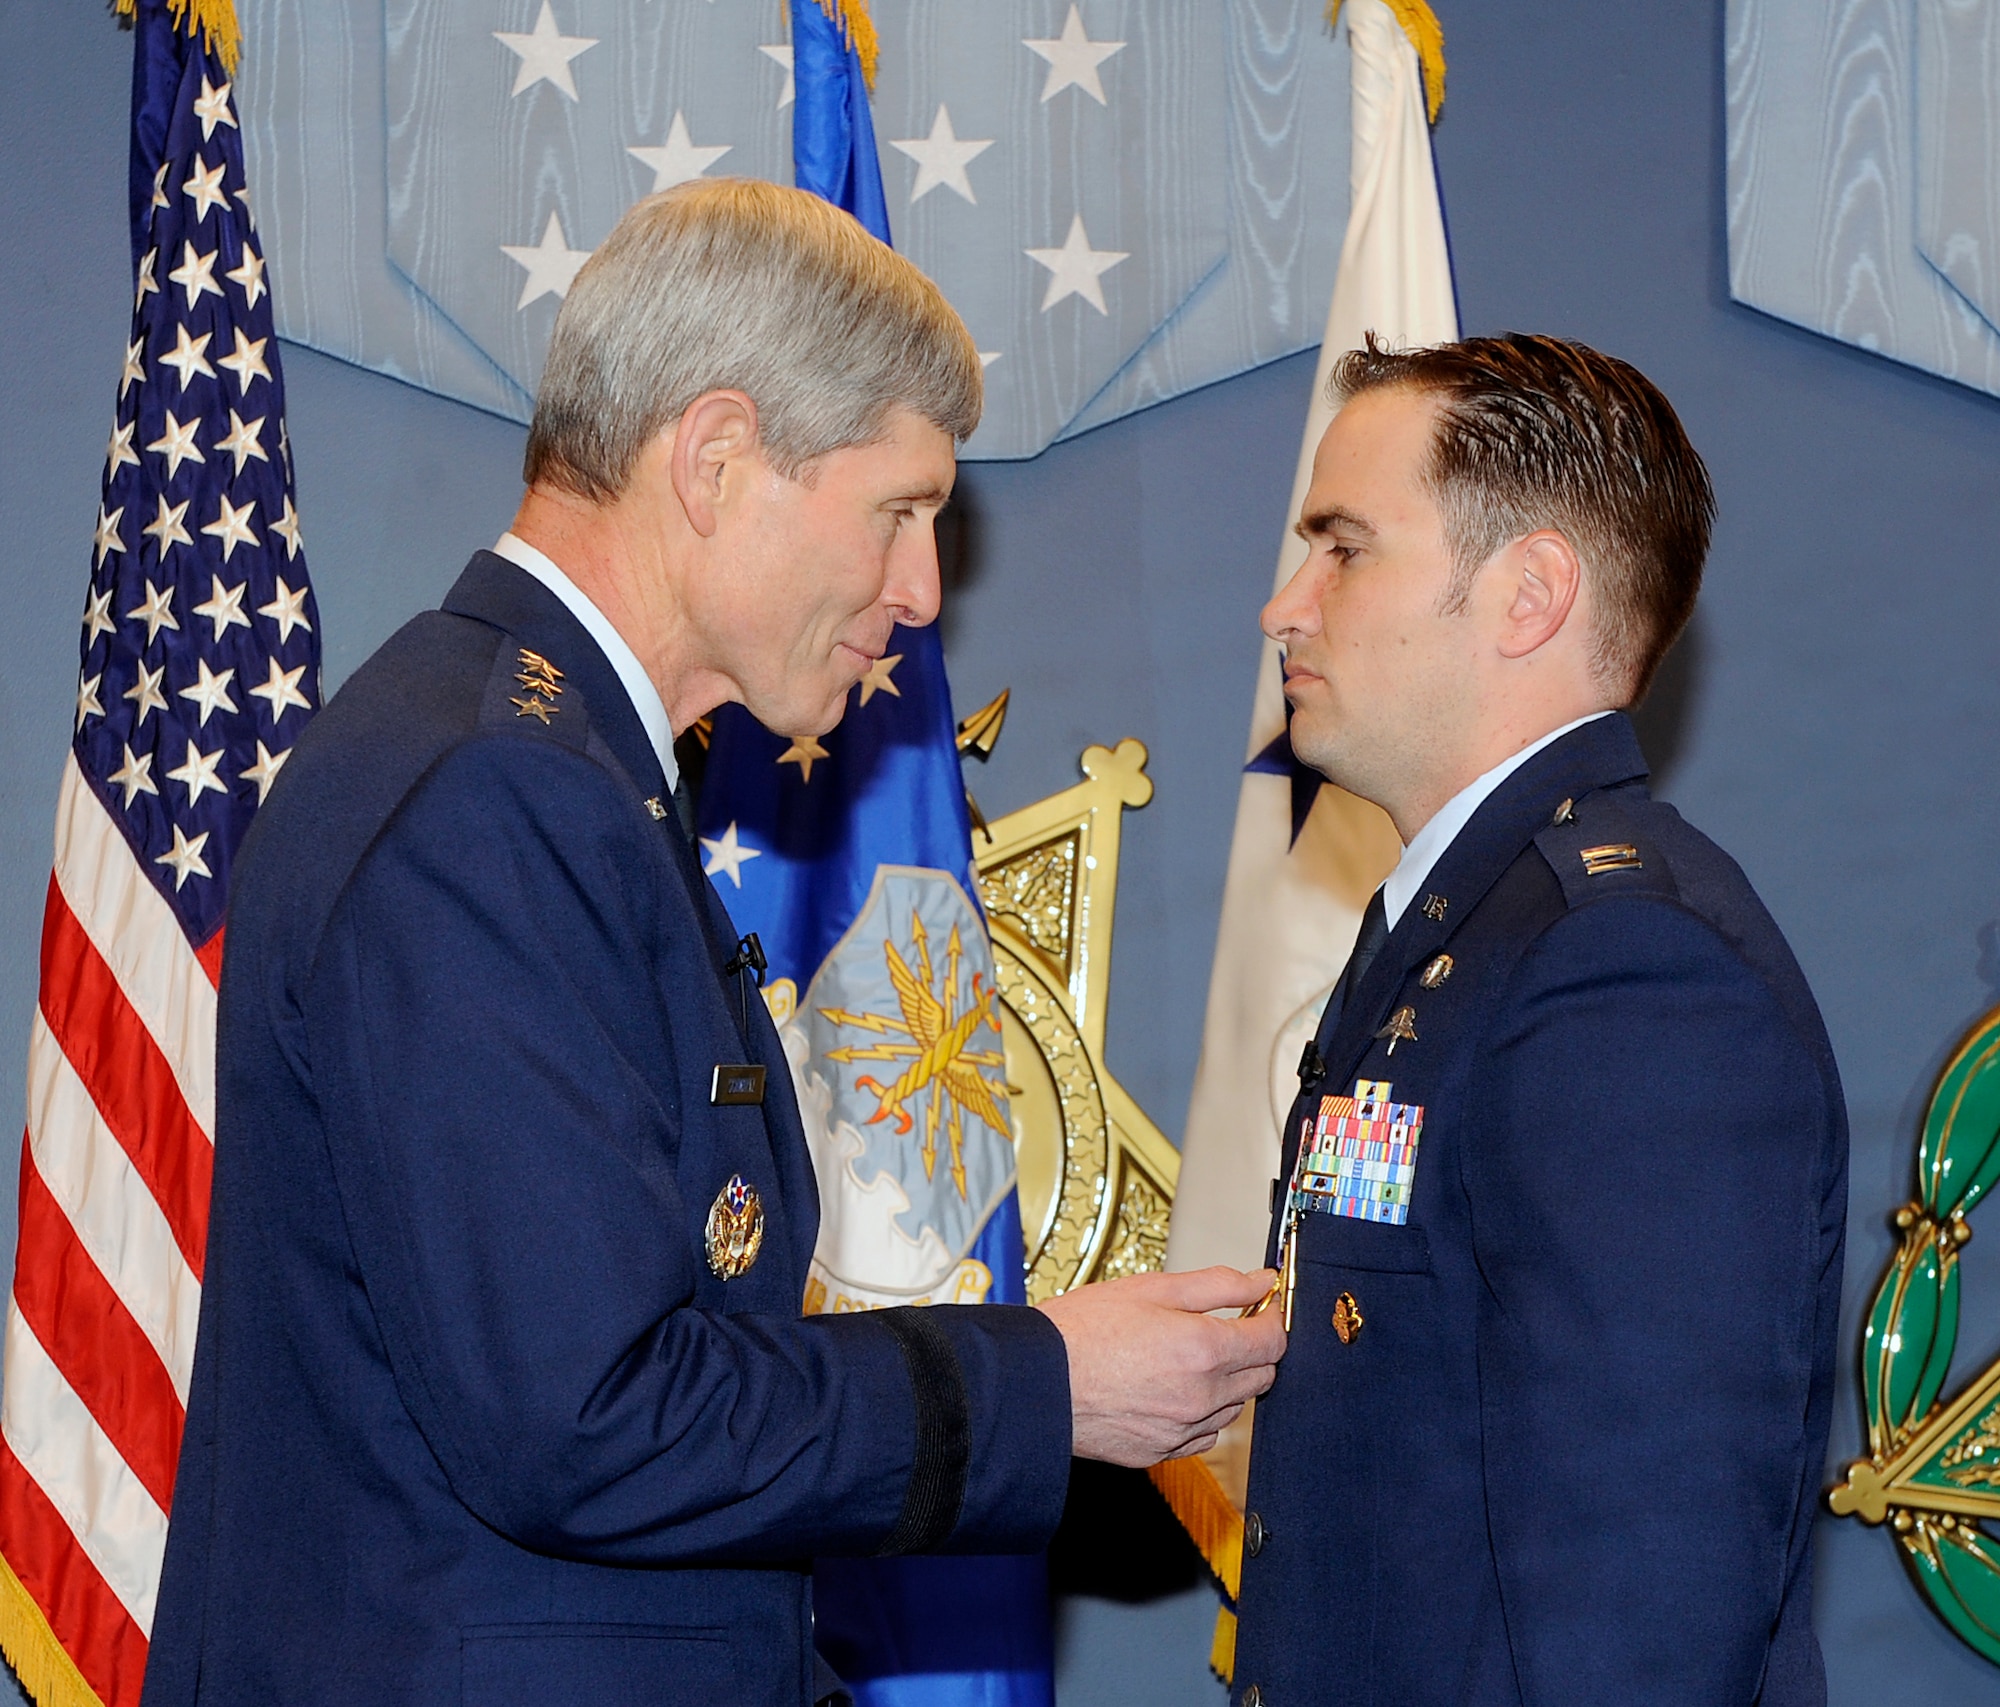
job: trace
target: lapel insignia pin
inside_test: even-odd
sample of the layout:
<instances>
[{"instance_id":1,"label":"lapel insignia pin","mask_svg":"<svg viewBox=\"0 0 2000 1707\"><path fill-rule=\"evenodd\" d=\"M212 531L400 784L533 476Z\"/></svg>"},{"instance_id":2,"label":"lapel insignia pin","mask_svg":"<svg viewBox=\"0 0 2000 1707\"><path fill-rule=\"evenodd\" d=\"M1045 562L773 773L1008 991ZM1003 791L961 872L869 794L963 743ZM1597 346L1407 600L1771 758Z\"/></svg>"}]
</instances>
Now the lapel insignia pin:
<instances>
[{"instance_id":1,"label":"lapel insignia pin","mask_svg":"<svg viewBox=\"0 0 2000 1707\"><path fill-rule=\"evenodd\" d=\"M1383 1027L1374 1034L1377 1040L1387 1040L1388 1047L1385 1053L1392 1055L1398 1042L1419 1040L1414 1025L1415 1011L1412 1006L1405 1005L1397 1009Z\"/></svg>"},{"instance_id":2,"label":"lapel insignia pin","mask_svg":"<svg viewBox=\"0 0 2000 1707\"><path fill-rule=\"evenodd\" d=\"M1427 964L1420 977L1421 986L1426 990L1437 990L1452 973L1455 963L1451 955L1441 953Z\"/></svg>"},{"instance_id":3,"label":"lapel insignia pin","mask_svg":"<svg viewBox=\"0 0 2000 1707\"><path fill-rule=\"evenodd\" d=\"M1302 1053L1297 1071L1302 1091L1309 1091L1325 1079L1327 1069L1314 1040L1308 1040Z\"/></svg>"},{"instance_id":4,"label":"lapel insignia pin","mask_svg":"<svg viewBox=\"0 0 2000 1707\"><path fill-rule=\"evenodd\" d=\"M656 821L665 819L668 815L667 810L658 796L646 798L644 804L649 813Z\"/></svg>"},{"instance_id":5,"label":"lapel insignia pin","mask_svg":"<svg viewBox=\"0 0 2000 1707\"><path fill-rule=\"evenodd\" d=\"M1424 916L1435 923L1441 923L1445 918L1448 906L1447 898L1433 893L1426 895L1421 909Z\"/></svg>"},{"instance_id":6,"label":"lapel insignia pin","mask_svg":"<svg viewBox=\"0 0 2000 1707\"><path fill-rule=\"evenodd\" d=\"M1574 803L1572 797L1565 797L1555 809L1551 822L1553 826L1561 826L1575 823Z\"/></svg>"},{"instance_id":7,"label":"lapel insignia pin","mask_svg":"<svg viewBox=\"0 0 2000 1707\"><path fill-rule=\"evenodd\" d=\"M1343 1345L1351 1344L1363 1327L1365 1319L1356 1300L1351 1292L1343 1291L1337 1297L1331 1319L1334 1330Z\"/></svg>"},{"instance_id":8,"label":"lapel insignia pin","mask_svg":"<svg viewBox=\"0 0 2000 1707\"><path fill-rule=\"evenodd\" d=\"M1612 872L1643 869L1643 864L1635 845L1627 843L1601 845L1580 850L1580 856L1587 875L1594 877Z\"/></svg>"},{"instance_id":9,"label":"lapel insignia pin","mask_svg":"<svg viewBox=\"0 0 2000 1707\"><path fill-rule=\"evenodd\" d=\"M713 1274L726 1281L739 1277L751 1268L760 1252L764 1233L764 1214L758 1192L739 1175L733 1175L714 1200L708 1215L705 1231L706 1258Z\"/></svg>"}]
</instances>

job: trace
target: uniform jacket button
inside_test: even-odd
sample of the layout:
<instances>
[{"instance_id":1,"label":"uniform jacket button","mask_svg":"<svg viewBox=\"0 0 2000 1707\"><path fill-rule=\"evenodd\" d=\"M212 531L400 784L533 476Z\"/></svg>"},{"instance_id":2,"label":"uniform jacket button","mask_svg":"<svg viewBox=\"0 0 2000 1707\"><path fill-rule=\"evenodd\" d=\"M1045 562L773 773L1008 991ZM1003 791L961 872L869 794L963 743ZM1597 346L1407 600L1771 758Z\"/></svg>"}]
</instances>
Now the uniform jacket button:
<instances>
[{"instance_id":1,"label":"uniform jacket button","mask_svg":"<svg viewBox=\"0 0 2000 1707\"><path fill-rule=\"evenodd\" d=\"M1266 1529L1260 1514L1253 1510L1245 1517L1244 1538L1245 1551L1252 1557L1259 1555L1266 1539Z\"/></svg>"},{"instance_id":2,"label":"uniform jacket button","mask_svg":"<svg viewBox=\"0 0 2000 1707\"><path fill-rule=\"evenodd\" d=\"M1261 1689L1254 1683L1245 1689L1241 1698L1241 1707L1263 1707L1263 1700Z\"/></svg>"}]
</instances>

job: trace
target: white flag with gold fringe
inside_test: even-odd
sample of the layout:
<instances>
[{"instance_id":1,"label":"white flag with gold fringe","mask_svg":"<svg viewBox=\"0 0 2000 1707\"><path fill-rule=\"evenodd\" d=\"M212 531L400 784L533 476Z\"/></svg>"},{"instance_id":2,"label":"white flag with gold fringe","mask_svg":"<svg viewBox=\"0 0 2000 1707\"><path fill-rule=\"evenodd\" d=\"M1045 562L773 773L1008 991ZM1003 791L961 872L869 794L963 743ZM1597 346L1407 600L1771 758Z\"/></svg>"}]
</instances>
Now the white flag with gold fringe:
<instances>
[{"instance_id":1,"label":"white flag with gold fringe","mask_svg":"<svg viewBox=\"0 0 2000 1707\"><path fill-rule=\"evenodd\" d=\"M1207 1005L1203 1043L1186 1128L1167 1267L1185 1270L1219 1262L1251 1268L1261 1260L1269 1217L1269 1182L1278 1169L1281 1122L1296 1090L1295 1065L1350 950L1367 897L1393 864L1400 847L1385 814L1298 768L1290 759L1278 649L1267 640L1260 666ZM1273 584L1281 588L1305 559L1305 544L1290 530L1309 484L1315 451L1334 413L1324 394L1331 365L1372 331L1382 341L1405 347L1452 341L1458 334L1451 266L1428 129L1443 96L1442 38L1423 0L1346 0L1352 83L1351 209Z\"/></svg>"}]
</instances>

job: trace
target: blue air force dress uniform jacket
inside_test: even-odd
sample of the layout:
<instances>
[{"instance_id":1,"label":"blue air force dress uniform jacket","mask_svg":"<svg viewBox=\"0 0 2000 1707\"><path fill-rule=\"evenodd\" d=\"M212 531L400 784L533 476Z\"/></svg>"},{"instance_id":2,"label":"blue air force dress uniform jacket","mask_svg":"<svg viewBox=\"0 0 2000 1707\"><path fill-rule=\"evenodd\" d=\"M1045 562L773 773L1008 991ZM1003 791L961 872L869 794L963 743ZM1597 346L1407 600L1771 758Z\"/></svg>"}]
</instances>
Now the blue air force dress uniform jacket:
<instances>
[{"instance_id":1,"label":"blue air force dress uniform jacket","mask_svg":"<svg viewBox=\"0 0 2000 1707\"><path fill-rule=\"evenodd\" d=\"M1819 1707L1826 1689L1810 1618L1810 1538L1827 1440L1842 1262L1846 1175L1845 1107L1821 1017L1787 946L1736 864L1644 789L1645 766L1627 720L1614 715L1564 735L1502 782L1452 843L1316 1044L1325 1071L1293 1104L1277 1205L1299 1183L1291 1346L1255 1418L1234 1700L1252 1707L1750 1707Z\"/></svg>"},{"instance_id":2,"label":"blue air force dress uniform jacket","mask_svg":"<svg viewBox=\"0 0 2000 1707\"><path fill-rule=\"evenodd\" d=\"M210 1704L807 1703L814 1688L808 1560L815 1554L1035 1549L1058 1522L1070 1464L1067 1365L1059 1333L1036 1311L982 1306L801 1319L818 1200L782 1049L756 989L724 971L734 934L670 807L659 762L609 662L556 597L511 563L480 553L445 602L390 639L311 726L254 824L235 881L221 990L218 1144L199 1343L146 1689L146 1707ZM761 1200L761 1254L732 1279L706 1259L712 1203L741 1260L754 1241L749 1193ZM717 1066L764 1066L762 1105L711 1101Z\"/></svg>"}]
</instances>

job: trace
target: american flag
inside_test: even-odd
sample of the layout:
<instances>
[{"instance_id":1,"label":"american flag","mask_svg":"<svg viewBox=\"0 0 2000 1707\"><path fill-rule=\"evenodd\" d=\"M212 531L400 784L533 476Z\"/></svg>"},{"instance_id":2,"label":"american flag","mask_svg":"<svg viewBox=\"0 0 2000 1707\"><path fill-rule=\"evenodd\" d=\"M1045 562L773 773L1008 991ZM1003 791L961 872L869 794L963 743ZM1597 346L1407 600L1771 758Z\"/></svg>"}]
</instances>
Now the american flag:
<instances>
[{"instance_id":1,"label":"american flag","mask_svg":"<svg viewBox=\"0 0 2000 1707\"><path fill-rule=\"evenodd\" d=\"M0 1435L0 1648L41 1703L138 1703L193 1357L207 1220L214 1123L216 985L231 864L246 827L319 699L319 634L296 515L269 285L248 202L242 145L227 67L235 26L226 6L138 0L131 161L135 293L91 554L72 747L61 781L29 1063L16 1270L5 1330Z\"/></svg>"}]
</instances>

